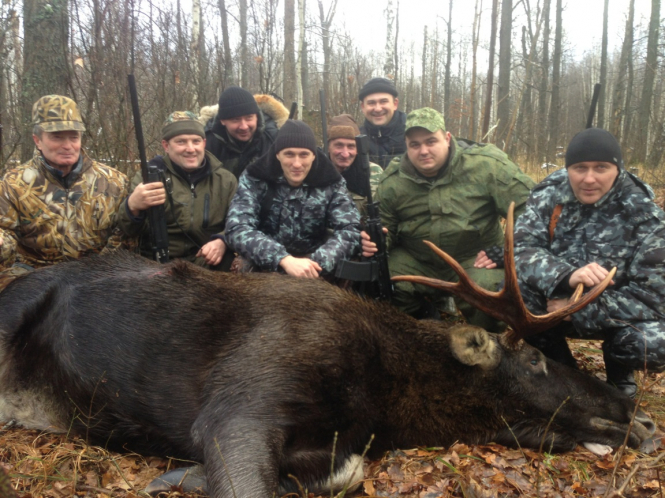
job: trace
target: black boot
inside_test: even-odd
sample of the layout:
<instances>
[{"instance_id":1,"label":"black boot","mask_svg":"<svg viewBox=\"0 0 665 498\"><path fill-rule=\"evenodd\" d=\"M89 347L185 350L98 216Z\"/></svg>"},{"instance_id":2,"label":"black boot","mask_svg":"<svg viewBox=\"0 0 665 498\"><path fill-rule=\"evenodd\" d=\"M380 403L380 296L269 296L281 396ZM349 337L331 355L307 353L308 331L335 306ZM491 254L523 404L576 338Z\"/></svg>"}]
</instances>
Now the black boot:
<instances>
[{"instance_id":1,"label":"black boot","mask_svg":"<svg viewBox=\"0 0 665 498\"><path fill-rule=\"evenodd\" d=\"M607 378L607 382L615 387L632 399L635 398L637 391L637 385L634 378L634 372L632 368L627 366L612 359L607 352L606 341L603 344L603 353Z\"/></svg>"},{"instance_id":2,"label":"black boot","mask_svg":"<svg viewBox=\"0 0 665 498\"><path fill-rule=\"evenodd\" d=\"M573 356L566 339L566 331L572 326L567 323L561 324L549 330L526 338L526 342L540 350L547 358L575 369L578 368L577 362Z\"/></svg>"}]
</instances>

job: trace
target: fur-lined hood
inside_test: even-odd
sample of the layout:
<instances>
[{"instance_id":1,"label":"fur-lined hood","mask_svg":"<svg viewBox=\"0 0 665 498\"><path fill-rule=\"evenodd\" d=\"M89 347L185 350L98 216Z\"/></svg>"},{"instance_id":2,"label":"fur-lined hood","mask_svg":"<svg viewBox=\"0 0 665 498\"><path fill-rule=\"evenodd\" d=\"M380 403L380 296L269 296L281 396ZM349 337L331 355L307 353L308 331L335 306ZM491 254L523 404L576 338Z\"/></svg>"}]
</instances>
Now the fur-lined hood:
<instances>
[{"instance_id":1,"label":"fur-lined hood","mask_svg":"<svg viewBox=\"0 0 665 498\"><path fill-rule=\"evenodd\" d=\"M256 94L254 97L261 111L274 120L278 128L280 128L288 118L289 112L285 106L275 98L266 94ZM216 103L215 105L207 106L201 108L198 120L204 125L205 125L217 115L219 106Z\"/></svg>"}]
</instances>

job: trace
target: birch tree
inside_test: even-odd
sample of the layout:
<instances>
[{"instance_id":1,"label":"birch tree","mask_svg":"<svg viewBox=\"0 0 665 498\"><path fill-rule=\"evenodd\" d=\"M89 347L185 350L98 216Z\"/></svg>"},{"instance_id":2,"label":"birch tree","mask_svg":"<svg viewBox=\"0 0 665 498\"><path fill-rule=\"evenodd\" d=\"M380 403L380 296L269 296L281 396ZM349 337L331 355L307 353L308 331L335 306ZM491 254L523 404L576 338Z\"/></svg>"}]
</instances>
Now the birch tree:
<instances>
[{"instance_id":1,"label":"birch tree","mask_svg":"<svg viewBox=\"0 0 665 498\"><path fill-rule=\"evenodd\" d=\"M284 74L283 79L283 95L285 102L292 102L296 100L297 95L296 72L295 39L295 0L285 0L284 5L284 63L283 70Z\"/></svg>"}]
</instances>

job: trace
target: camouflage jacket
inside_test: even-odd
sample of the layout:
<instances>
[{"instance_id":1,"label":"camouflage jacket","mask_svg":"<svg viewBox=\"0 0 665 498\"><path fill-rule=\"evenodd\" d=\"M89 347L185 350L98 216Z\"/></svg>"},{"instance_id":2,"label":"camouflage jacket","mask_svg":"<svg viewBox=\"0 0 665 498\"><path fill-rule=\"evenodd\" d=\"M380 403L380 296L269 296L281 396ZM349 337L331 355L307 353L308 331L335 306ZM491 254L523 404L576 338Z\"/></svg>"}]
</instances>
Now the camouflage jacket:
<instances>
[{"instance_id":1,"label":"camouflage jacket","mask_svg":"<svg viewBox=\"0 0 665 498\"><path fill-rule=\"evenodd\" d=\"M520 285L546 298L562 297L561 289L573 271L593 261L608 269L616 266L615 283L607 288L600 297L582 310L572 315L573 324L578 328L597 331L610 326L618 327L626 325L619 322L665 320L665 214L653 201L653 191L639 179L622 169L613 187L606 195L593 205L586 205L577 201L569 184L566 170L556 171L535 187L527 205L526 211L516 224L515 235L515 255ZM554 206L561 204L562 210L550 243L549 226ZM565 294L570 295L573 289L567 290ZM526 302L533 309L533 303Z\"/></svg>"},{"instance_id":2,"label":"camouflage jacket","mask_svg":"<svg viewBox=\"0 0 665 498\"><path fill-rule=\"evenodd\" d=\"M66 177L69 184L66 188L46 167L41 155L36 155L32 160L14 169L7 171L0 183L0 234L2 241L0 252L2 269L6 269L17 263L37 268L100 252L105 248L116 248L131 241L125 238L116 226L118 209L128 192L128 178L122 173L82 155L80 165Z\"/></svg>"},{"instance_id":3,"label":"camouflage jacket","mask_svg":"<svg viewBox=\"0 0 665 498\"><path fill-rule=\"evenodd\" d=\"M506 216L509 205L513 200L516 204L516 216L522 212L534 182L508 159L507 155L491 144L480 144L452 137L448 163L440 177L432 181L420 176L406 154L401 158L393 160L380 180L377 196L380 202L382 223L388 230L387 245L403 247L417 260L430 265L438 266L443 264L422 241L429 240L459 261L474 258L480 250L503 244L503 230L500 219Z\"/></svg>"},{"instance_id":4,"label":"camouflage jacket","mask_svg":"<svg viewBox=\"0 0 665 498\"><path fill-rule=\"evenodd\" d=\"M255 95L259 110L257 128L251 140L247 143L240 143L229 135L217 116L218 106L203 107L199 120L206 126L206 150L210 151L223 165L223 167L232 173L238 178L246 168L250 164L266 153L274 141L278 130L288 117L288 111L280 102L268 95Z\"/></svg>"},{"instance_id":5,"label":"camouflage jacket","mask_svg":"<svg viewBox=\"0 0 665 498\"><path fill-rule=\"evenodd\" d=\"M321 266L326 273L332 273L340 259L352 257L359 250L360 234L360 224L359 213L349 195L344 181L326 157L320 151L302 187L291 188L282 175L281 166L271 148L270 152L248 168L240 179L238 191L232 202L227 222L225 236L227 242L237 252L263 270L277 271L281 260L288 255L301 256L307 255ZM328 229L333 232L328 238Z\"/></svg>"},{"instance_id":6,"label":"camouflage jacket","mask_svg":"<svg viewBox=\"0 0 665 498\"><path fill-rule=\"evenodd\" d=\"M237 189L237 181L233 175L224 169L219 161L207 151L207 173L196 179L184 178L188 174L180 168L176 169L168 157L158 156L152 160L164 174L169 194L165 206L165 213L169 244L169 257L174 258L182 258L203 266L206 259L194 257L200 248L214 237L222 235L230 203ZM138 219L130 213L125 202L120 210L119 225L124 232L132 236L141 235L141 255L152 259L153 255L150 245L149 227L144 212ZM140 170L134 178L131 185L132 192L143 179Z\"/></svg>"},{"instance_id":7,"label":"camouflage jacket","mask_svg":"<svg viewBox=\"0 0 665 498\"><path fill-rule=\"evenodd\" d=\"M360 128L361 133L370 136L370 160L380 165L382 169L386 169L389 163L394 159L400 156L406 151L405 136L406 113L397 110L388 124L384 126L376 126L366 119L364 123Z\"/></svg>"}]
</instances>

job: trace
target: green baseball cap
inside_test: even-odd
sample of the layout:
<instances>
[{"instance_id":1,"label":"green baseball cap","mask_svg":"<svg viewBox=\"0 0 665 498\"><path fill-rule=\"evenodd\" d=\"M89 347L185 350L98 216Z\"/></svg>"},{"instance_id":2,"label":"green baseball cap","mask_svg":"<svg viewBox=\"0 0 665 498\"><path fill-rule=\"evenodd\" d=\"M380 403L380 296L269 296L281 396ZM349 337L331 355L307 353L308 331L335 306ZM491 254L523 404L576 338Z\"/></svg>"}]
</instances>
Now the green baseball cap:
<instances>
[{"instance_id":1,"label":"green baseball cap","mask_svg":"<svg viewBox=\"0 0 665 498\"><path fill-rule=\"evenodd\" d=\"M411 129L417 127L424 128L433 133L439 130L445 131L445 122L443 116L437 111L431 108L425 107L426 108L417 109L411 112L407 115L405 129L405 133Z\"/></svg>"},{"instance_id":2,"label":"green baseball cap","mask_svg":"<svg viewBox=\"0 0 665 498\"><path fill-rule=\"evenodd\" d=\"M32 117L33 125L39 125L46 132L69 131L85 131L85 127L83 123L81 115L77 105L73 100L67 97L58 95L48 95L42 97L34 103L32 110Z\"/></svg>"}]
</instances>

